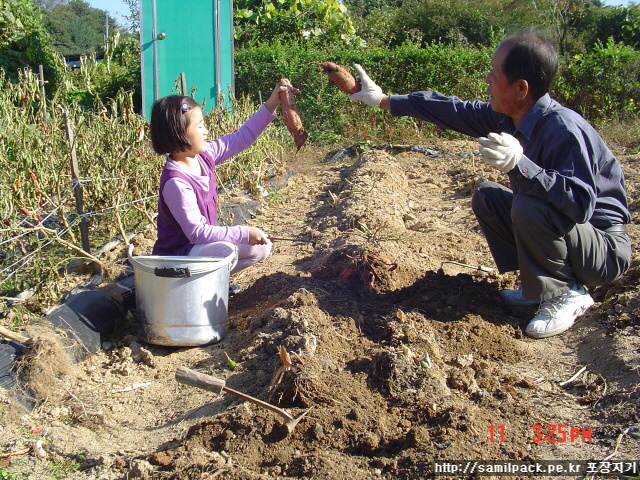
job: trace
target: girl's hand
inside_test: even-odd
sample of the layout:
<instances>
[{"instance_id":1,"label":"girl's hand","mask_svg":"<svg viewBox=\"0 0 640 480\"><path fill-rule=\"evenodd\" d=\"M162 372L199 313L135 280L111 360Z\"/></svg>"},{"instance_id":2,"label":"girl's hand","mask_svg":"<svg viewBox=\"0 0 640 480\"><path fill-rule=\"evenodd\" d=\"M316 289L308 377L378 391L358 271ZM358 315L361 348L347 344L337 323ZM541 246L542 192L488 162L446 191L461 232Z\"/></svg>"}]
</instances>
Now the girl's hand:
<instances>
[{"instance_id":1,"label":"girl's hand","mask_svg":"<svg viewBox=\"0 0 640 480\"><path fill-rule=\"evenodd\" d=\"M263 231L256 227L249 227L249 245L265 245L269 243L268 237Z\"/></svg>"},{"instance_id":2,"label":"girl's hand","mask_svg":"<svg viewBox=\"0 0 640 480\"><path fill-rule=\"evenodd\" d=\"M286 92L287 86L283 85L281 81L279 81L270 96L264 104L270 112L274 112L277 106L281 104L280 92ZM294 88L292 93L296 93L299 89Z\"/></svg>"}]
</instances>

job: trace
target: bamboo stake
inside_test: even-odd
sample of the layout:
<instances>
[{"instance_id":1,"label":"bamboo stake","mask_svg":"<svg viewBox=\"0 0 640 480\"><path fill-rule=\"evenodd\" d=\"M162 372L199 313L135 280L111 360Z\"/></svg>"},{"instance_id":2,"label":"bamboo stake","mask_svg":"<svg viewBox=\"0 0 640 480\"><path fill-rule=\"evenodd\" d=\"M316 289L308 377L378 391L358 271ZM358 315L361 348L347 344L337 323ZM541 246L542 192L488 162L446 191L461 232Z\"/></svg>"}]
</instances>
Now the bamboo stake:
<instances>
[{"instance_id":1,"label":"bamboo stake","mask_svg":"<svg viewBox=\"0 0 640 480\"><path fill-rule=\"evenodd\" d=\"M43 65L39 65L39 80L41 100L42 119L43 125L47 126L47 113L46 104L45 83L43 69Z\"/></svg>"},{"instance_id":2,"label":"bamboo stake","mask_svg":"<svg viewBox=\"0 0 640 480\"><path fill-rule=\"evenodd\" d=\"M186 77L184 72L181 72L180 77L181 84L181 88L182 96L187 96Z\"/></svg>"},{"instance_id":3,"label":"bamboo stake","mask_svg":"<svg viewBox=\"0 0 640 480\"><path fill-rule=\"evenodd\" d=\"M60 105L58 105L63 114L67 139L70 146L70 162L72 174L74 181L74 193L76 201L76 210L81 219L80 223L81 239L83 247L86 253L90 252L90 245L88 231L88 223L86 218L84 217L82 191L82 187L79 181L79 171L77 161L75 145L73 133L70 123L67 110Z\"/></svg>"},{"instance_id":4,"label":"bamboo stake","mask_svg":"<svg viewBox=\"0 0 640 480\"><path fill-rule=\"evenodd\" d=\"M116 203L115 214L118 227L124 243L128 247L129 243L130 243L127 237L122 220L119 209L116 205L120 205L121 196L121 192L125 187L125 180L123 179L117 193L116 198Z\"/></svg>"}]
</instances>

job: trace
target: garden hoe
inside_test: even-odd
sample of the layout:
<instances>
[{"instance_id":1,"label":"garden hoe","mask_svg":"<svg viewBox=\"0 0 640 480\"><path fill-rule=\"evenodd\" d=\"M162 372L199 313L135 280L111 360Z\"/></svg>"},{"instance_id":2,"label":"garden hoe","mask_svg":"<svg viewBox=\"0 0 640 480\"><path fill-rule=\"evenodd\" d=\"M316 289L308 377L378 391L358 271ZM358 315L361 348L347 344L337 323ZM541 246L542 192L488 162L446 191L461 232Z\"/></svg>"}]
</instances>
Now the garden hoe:
<instances>
[{"instance_id":1,"label":"garden hoe","mask_svg":"<svg viewBox=\"0 0 640 480\"><path fill-rule=\"evenodd\" d=\"M288 241L296 243L309 243L313 245L315 248L316 242L317 241L313 240L299 239L294 238L290 238L278 237L268 236L269 240L282 241Z\"/></svg>"},{"instance_id":2,"label":"garden hoe","mask_svg":"<svg viewBox=\"0 0 640 480\"><path fill-rule=\"evenodd\" d=\"M263 407L282 416L285 420L285 425L287 429L287 434L291 433L299 422L309 412L310 408L296 417L292 417L289 413L280 408L251 396L232 389L225 385L225 380L219 379L212 376L195 371L181 365L177 370L175 376L176 381L180 383L211 391L219 394L224 391Z\"/></svg>"}]
</instances>

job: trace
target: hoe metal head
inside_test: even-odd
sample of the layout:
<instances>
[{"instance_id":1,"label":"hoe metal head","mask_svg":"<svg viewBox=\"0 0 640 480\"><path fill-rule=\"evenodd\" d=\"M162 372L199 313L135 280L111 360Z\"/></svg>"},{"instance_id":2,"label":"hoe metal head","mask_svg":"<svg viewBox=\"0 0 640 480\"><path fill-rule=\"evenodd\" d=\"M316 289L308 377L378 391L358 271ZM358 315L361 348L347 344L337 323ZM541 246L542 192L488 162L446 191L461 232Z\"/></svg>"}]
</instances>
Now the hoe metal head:
<instances>
[{"instance_id":1,"label":"hoe metal head","mask_svg":"<svg viewBox=\"0 0 640 480\"><path fill-rule=\"evenodd\" d=\"M196 387L214 392L218 394L225 392L231 394L267 409L279 415L285 419L285 424L288 436L292 432L299 422L307 415L311 408L308 409L296 417L292 417L288 412L281 408L251 396L242 392L237 391L226 386L225 380L219 379L206 374L195 371L181 365L177 370L175 376L176 380L180 383Z\"/></svg>"},{"instance_id":2,"label":"hoe metal head","mask_svg":"<svg viewBox=\"0 0 640 480\"><path fill-rule=\"evenodd\" d=\"M311 406L310 408L305 411L296 417L290 417L290 419L285 422L285 425L287 429L287 435L291 434L294 429L300 421L301 420L307 415L312 408Z\"/></svg>"}]
</instances>

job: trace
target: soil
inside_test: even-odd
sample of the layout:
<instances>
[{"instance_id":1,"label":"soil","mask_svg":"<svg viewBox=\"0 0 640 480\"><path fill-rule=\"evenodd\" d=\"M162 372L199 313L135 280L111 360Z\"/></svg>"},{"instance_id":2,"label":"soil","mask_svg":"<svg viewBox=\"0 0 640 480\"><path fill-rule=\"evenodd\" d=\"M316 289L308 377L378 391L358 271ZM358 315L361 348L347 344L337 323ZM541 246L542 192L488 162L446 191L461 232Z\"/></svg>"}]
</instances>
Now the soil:
<instances>
[{"instance_id":1,"label":"soil","mask_svg":"<svg viewBox=\"0 0 640 480\"><path fill-rule=\"evenodd\" d=\"M474 151L476 142L439 140L420 148L324 151L311 162L291 160L273 202L263 202L251 221L273 237L302 240L275 240L271 257L231 278L245 290L230 297L226 337L216 344L191 347L165 347L145 343L136 336L134 311L99 352L78 363L70 363L50 332L29 331L38 341L18 363L29 382L21 389L0 392L2 449L15 453L41 439L44 458L34 449L21 456L0 455L0 468L22 472L19 478L122 479L261 479L265 478L366 479L413 479L434 477L434 461L491 460L640 460L640 299L638 251L629 272L612 284L591 290L596 303L567 333L540 341L523 336L522 330L536 309L514 310L502 302L497 292L517 284L516 273L499 275L470 208L471 191L484 179L503 181L507 178L486 167ZM181 366L225 381L227 387L276 405L295 417L305 414L290 433L282 416L223 390L222 394L177 382L174 375ZM636 246L640 235L640 156L620 156L627 178L633 221L628 230ZM149 254L156 234L151 229L132 237L135 255ZM124 244L104 256L103 261L124 264L126 248ZM441 478L477 478L460 473L448 473ZM585 475L571 474L547 478L579 478ZM540 436L539 428L557 432Z\"/></svg>"}]
</instances>

